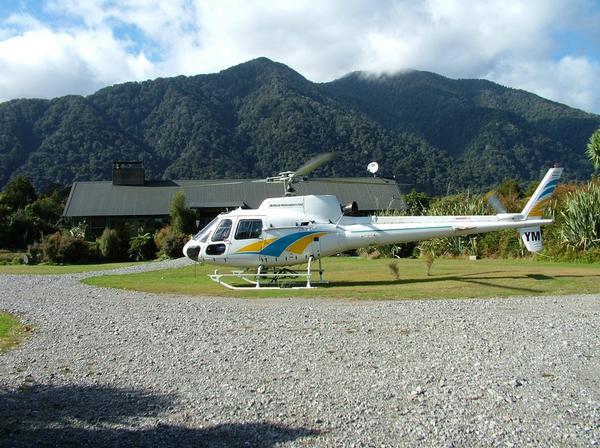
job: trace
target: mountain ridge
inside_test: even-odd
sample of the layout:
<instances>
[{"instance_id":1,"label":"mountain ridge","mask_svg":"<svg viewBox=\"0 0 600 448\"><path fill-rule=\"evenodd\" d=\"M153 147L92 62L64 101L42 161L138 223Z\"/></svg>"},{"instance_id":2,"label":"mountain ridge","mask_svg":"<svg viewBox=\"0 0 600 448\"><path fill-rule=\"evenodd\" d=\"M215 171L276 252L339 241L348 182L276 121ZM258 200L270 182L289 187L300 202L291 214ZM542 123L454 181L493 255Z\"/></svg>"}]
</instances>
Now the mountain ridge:
<instances>
[{"instance_id":1,"label":"mountain ridge","mask_svg":"<svg viewBox=\"0 0 600 448\"><path fill-rule=\"evenodd\" d=\"M319 175L351 176L363 174L368 161L379 160L384 175L395 176L398 181L435 195L466 188L483 190L510 177L526 182L536 180L545 167L557 161L564 165L569 179L585 179L593 170L583 154L588 136L600 125L600 116L583 112L524 91L507 88L485 80L454 80L434 73L414 71L369 78L357 71L327 83L313 83L284 64L260 58L214 73L124 83L102 89L88 96L71 95L50 100L32 99L13 100L0 104L0 187L17 174L27 175L39 189L52 182L67 184L75 180L108 180L112 160L143 159L149 178L229 178L265 177L281 170L294 169L314 154L335 150L340 156L320 169Z\"/></svg>"}]
</instances>

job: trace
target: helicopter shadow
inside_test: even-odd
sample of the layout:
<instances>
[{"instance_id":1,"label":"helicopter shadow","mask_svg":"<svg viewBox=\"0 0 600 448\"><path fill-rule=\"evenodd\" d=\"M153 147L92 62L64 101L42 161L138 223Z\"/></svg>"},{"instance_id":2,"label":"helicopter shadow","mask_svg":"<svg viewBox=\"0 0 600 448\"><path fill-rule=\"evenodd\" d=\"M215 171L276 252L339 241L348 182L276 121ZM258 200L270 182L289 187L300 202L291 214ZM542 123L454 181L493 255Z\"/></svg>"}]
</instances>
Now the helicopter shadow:
<instances>
[{"instance_id":1,"label":"helicopter shadow","mask_svg":"<svg viewBox=\"0 0 600 448\"><path fill-rule=\"evenodd\" d=\"M496 282L504 280L521 280L527 278L533 279L539 281L546 281L561 278L578 278L593 277L593 275L558 275L550 276L539 274L507 275L490 275L493 274L499 274L506 271L488 271L486 272L475 272L458 275L434 275L427 277L411 279L387 280L373 280L337 281L329 286L357 287L364 286L381 286L423 284L452 281L475 284L490 287L494 287L507 290L526 293L543 293L544 290L533 288L513 286ZM471 276L479 276L476 278L468 278Z\"/></svg>"},{"instance_id":2,"label":"helicopter shadow","mask_svg":"<svg viewBox=\"0 0 600 448\"><path fill-rule=\"evenodd\" d=\"M23 447L33 446L48 447L134 446L145 447L245 447L249 446L270 447L302 438L318 436L319 431L267 422L225 423L199 428L162 423L163 416L176 405L176 396L157 394L142 390L94 386L62 386L34 385L14 391L0 390L0 446Z\"/></svg>"}]
</instances>

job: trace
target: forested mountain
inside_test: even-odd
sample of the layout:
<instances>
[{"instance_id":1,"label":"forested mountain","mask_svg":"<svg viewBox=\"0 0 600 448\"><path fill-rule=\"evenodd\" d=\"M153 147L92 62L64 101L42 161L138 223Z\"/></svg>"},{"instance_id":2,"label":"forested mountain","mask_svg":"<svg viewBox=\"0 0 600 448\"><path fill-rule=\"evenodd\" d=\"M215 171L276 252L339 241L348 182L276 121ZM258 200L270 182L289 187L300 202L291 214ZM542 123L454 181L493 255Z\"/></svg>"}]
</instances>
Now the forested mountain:
<instances>
[{"instance_id":1,"label":"forested mountain","mask_svg":"<svg viewBox=\"0 0 600 448\"><path fill-rule=\"evenodd\" d=\"M75 180L109 180L113 160L144 160L148 178L237 178L262 177L299 166L312 155L332 150L340 155L317 172L321 176L364 175L367 163L375 159L382 167L382 174L430 193L444 193L466 188L484 189L510 177L526 181L537 179L546 167L557 161L566 167L569 178L588 178L592 167L584 155L585 141L600 124L600 118L530 94L481 80L451 80L435 74L415 71L375 78L357 72L330 83L314 84L284 65L260 58L214 74L127 83L105 88L88 97L70 96L47 100L15 100L0 104L0 188L19 173L28 176L39 189L52 182L67 184Z\"/></svg>"}]
</instances>

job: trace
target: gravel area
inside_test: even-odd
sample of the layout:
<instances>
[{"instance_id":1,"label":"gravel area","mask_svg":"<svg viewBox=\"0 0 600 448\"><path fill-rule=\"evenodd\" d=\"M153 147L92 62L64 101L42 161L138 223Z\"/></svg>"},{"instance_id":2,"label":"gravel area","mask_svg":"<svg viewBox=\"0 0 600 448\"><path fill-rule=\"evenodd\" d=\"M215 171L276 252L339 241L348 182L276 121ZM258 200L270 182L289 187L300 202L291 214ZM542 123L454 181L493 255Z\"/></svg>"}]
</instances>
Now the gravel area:
<instances>
[{"instance_id":1,"label":"gravel area","mask_svg":"<svg viewBox=\"0 0 600 448\"><path fill-rule=\"evenodd\" d=\"M0 309L19 313L35 330L20 348L0 355L0 446L457 446L591 446L600 444L600 299L598 295L480 300L422 301L351 301L304 299L236 299L158 295L91 287L78 282L90 273L55 276L0 276ZM150 269L186 262L178 261L120 270Z\"/></svg>"}]
</instances>

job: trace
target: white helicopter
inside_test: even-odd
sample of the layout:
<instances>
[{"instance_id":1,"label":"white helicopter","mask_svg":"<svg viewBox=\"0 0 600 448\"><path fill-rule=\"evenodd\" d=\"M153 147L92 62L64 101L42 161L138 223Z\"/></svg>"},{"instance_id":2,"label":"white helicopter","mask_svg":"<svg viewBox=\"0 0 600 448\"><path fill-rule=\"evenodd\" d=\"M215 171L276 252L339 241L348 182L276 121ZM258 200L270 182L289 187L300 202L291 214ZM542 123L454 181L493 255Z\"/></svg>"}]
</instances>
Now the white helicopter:
<instances>
[{"instance_id":1,"label":"white helicopter","mask_svg":"<svg viewBox=\"0 0 600 448\"><path fill-rule=\"evenodd\" d=\"M494 205L500 213L493 215L471 216L353 216L357 211L356 202L344 207L334 195L316 195L294 196L293 184L333 157L329 152L313 158L295 172L287 171L265 181L283 183L285 196L265 199L257 209L237 209L218 216L186 243L182 253L193 261L245 269L223 274L216 270L209 278L231 289L247 289L249 286L235 286L225 281L225 277L236 277L257 288L278 289L277 282L281 278L300 277L306 279L306 284L295 288L311 288L312 263L318 259L320 279L322 280L321 258L361 247L418 241L439 237L449 237L517 228L526 247L531 253L543 250L541 226L552 223L553 219L542 219L543 212L555 189L563 168L550 168L521 213L506 213L499 204ZM307 269L301 272L291 271L284 267L307 263Z\"/></svg>"}]
</instances>

